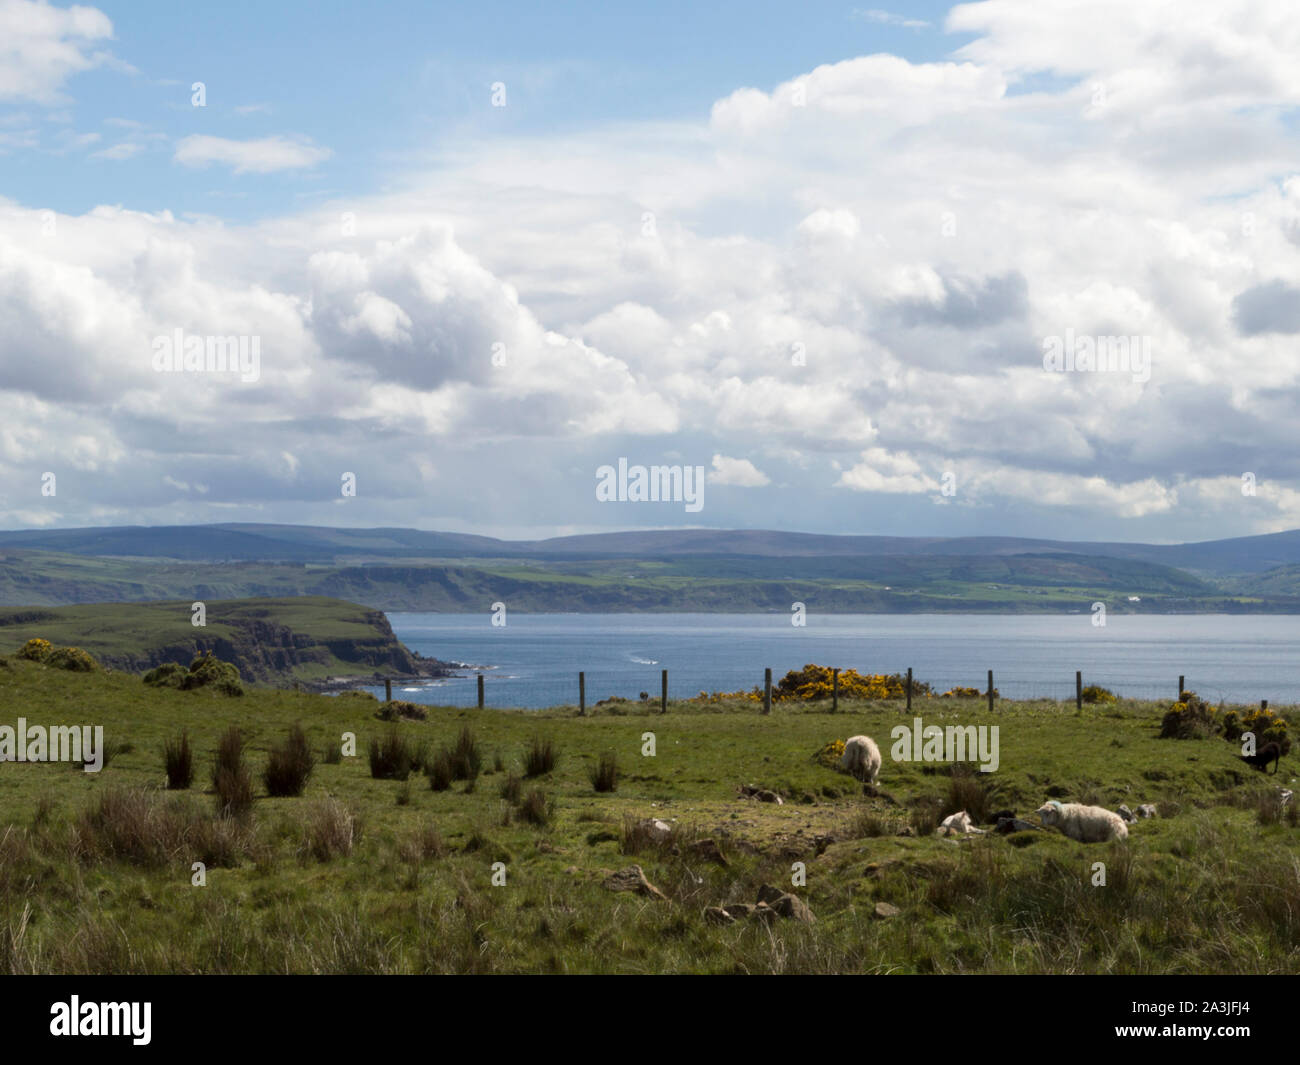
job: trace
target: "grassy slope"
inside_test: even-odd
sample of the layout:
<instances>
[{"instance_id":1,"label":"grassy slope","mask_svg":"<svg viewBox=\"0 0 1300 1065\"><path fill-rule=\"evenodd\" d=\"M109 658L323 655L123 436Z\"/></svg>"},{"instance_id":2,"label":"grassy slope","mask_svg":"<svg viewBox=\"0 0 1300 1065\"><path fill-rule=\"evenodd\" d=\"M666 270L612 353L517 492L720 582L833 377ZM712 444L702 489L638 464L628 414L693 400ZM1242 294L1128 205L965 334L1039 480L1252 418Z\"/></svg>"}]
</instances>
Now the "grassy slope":
<instances>
[{"instance_id":1,"label":"grassy slope","mask_svg":"<svg viewBox=\"0 0 1300 1065\"><path fill-rule=\"evenodd\" d=\"M271 971L894 972L977 971L1300 972L1300 830L1285 824L1260 827L1247 805L1258 790L1294 780L1296 754L1268 782L1241 764L1222 740L1173 742L1153 738L1162 705L1126 702L1105 712L1052 703L1001 704L991 719L981 702L917 704L926 722L999 723L1002 766L989 780L992 804L1030 813L1050 792L1070 800L1161 804L1165 817L1135 825L1127 846L1079 845L1054 834L1032 834L1023 848L996 837L967 842L894 836L916 800L947 794L945 768L890 762L888 729L906 716L898 704L845 705L840 714L780 706L765 719L748 703L713 708L675 702L665 717L632 706L579 719L571 707L538 713L433 709L429 721L402 723L402 734L440 746L470 724L491 764L495 753L512 769L534 736L552 737L561 751L557 771L540 782L556 811L550 828L502 824L501 772L439 794L413 776L407 805L397 804L403 785L369 778L364 740L381 731L372 703L279 691L256 691L241 699L145 688L134 676L65 674L13 660L0 670L0 723L102 723L110 740L134 746L96 777L58 765L0 764L0 971ZM257 773L269 745L299 720L318 747L355 731L362 757L317 767L304 798L256 800L257 843L235 867L210 869L206 888L191 887L188 854L158 868L71 856L68 828L78 810L115 785L159 786L162 741L186 726L196 742L201 793L217 734L230 723L245 729ZM807 863L807 887L798 889L818 917L816 925L710 927L701 918L704 905L753 900L760 882L789 887L793 861ZM673 819L680 835L718 838L732 863L724 869L663 850L621 855L619 835L624 816ZM876 736L886 757L880 785L903 805L862 798L855 782L810 760L825 741L862 732ZM301 826L317 799L329 795L358 811L365 829L353 854L321 863L302 854ZM671 897L666 903L608 893L602 876L634 861ZM624 775L614 796L593 793L585 768L605 750L616 752ZM410 845L429 824L438 826L449 853L421 859ZM739 783L778 788L790 797L783 807L740 800ZM853 823L866 811L891 824L889 835L863 839ZM507 861L507 886L490 887L491 862ZM895 920L871 919L877 900L903 910ZM1109 887L1089 884L1097 860L1108 864ZM646 730L658 737L655 759L639 754ZM814 839L827 833L837 838L819 854Z\"/></svg>"},{"instance_id":2,"label":"grassy slope","mask_svg":"<svg viewBox=\"0 0 1300 1065\"><path fill-rule=\"evenodd\" d=\"M273 647L272 640L286 640L303 660L289 664L262 679L314 681L337 675L370 674L374 669L362 657L401 648L390 632L383 631L374 613L354 603L318 597L275 599L208 601L205 627L192 626L191 601L91 604L67 607L0 609L0 652L14 652L31 636L41 636L55 644L80 646L107 665L130 669L142 669L141 657L174 648L169 659L187 664L197 651L199 641L209 648L221 641L248 647L260 643ZM257 679L257 670L238 661L246 680ZM261 633L258 625L275 625L276 633Z\"/></svg>"}]
</instances>

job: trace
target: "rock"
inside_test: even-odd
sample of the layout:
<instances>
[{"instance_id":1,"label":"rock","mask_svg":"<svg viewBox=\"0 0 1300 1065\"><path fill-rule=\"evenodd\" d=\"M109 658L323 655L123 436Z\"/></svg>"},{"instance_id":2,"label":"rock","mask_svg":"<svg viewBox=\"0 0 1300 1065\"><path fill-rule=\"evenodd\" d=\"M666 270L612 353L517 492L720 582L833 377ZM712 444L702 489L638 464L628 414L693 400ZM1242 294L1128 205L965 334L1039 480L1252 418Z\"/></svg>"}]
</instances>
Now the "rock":
<instances>
[{"instance_id":1,"label":"rock","mask_svg":"<svg viewBox=\"0 0 1300 1065\"><path fill-rule=\"evenodd\" d=\"M1142 818L1153 818L1157 817L1157 809L1155 805L1151 804L1143 804L1138 807L1138 816Z\"/></svg>"},{"instance_id":2,"label":"rock","mask_svg":"<svg viewBox=\"0 0 1300 1065\"><path fill-rule=\"evenodd\" d=\"M746 903L732 903L721 908L733 919L746 919L752 916L755 909L754 905Z\"/></svg>"},{"instance_id":3,"label":"rock","mask_svg":"<svg viewBox=\"0 0 1300 1065\"><path fill-rule=\"evenodd\" d=\"M693 842L689 848L690 853L695 857L702 860L725 866L728 862L714 839L710 838Z\"/></svg>"},{"instance_id":4,"label":"rock","mask_svg":"<svg viewBox=\"0 0 1300 1065\"><path fill-rule=\"evenodd\" d=\"M999 818L995 831L1005 835L1017 832L1028 831L1040 831L1039 826L1013 816L1009 818L1003 817Z\"/></svg>"},{"instance_id":5,"label":"rock","mask_svg":"<svg viewBox=\"0 0 1300 1065\"><path fill-rule=\"evenodd\" d=\"M751 916L755 918L771 922L777 920L777 914L772 908L765 903L760 903L753 908Z\"/></svg>"},{"instance_id":6,"label":"rock","mask_svg":"<svg viewBox=\"0 0 1300 1065\"><path fill-rule=\"evenodd\" d=\"M783 804L783 799L779 795L772 791L763 789L757 792L755 797L761 802L768 803Z\"/></svg>"},{"instance_id":7,"label":"rock","mask_svg":"<svg viewBox=\"0 0 1300 1065\"><path fill-rule=\"evenodd\" d=\"M879 919L888 919L898 916L901 912L897 907L887 902L880 901L875 904L874 912L874 916Z\"/></svg>"},{"instance_id":8,"label":"rock","mask_svg":"<svg viewBox=\"0 0 1300 1065\"><path fill-rule=\"evenodd\" d=\"M1122 820L1128 823L1134 822L1137 818L1127 805L1120 805L1115 812Z\"/></svg>"},{"instance_id":9,"label":"rock","mask_svg":"<svg viewBox=\"0 0 1300 1065\"><path fill-rule=\"evenodd\" d=\"M1284 807L1292 801L1293 795L1293 791L1289 789L1281 789L1279 797L1280 799L1280 805Z\"/></svg>"},{"instance_id":10,"label":"rock","mask_svg":"<svg viewBox=\"0 0 1300 1065\"><path fill-rule=\"evenodd\" d=\"M803 923L810 924L815 923L816 919L809 907L802 899L791 893L784 893L770 904L771 909L778 915L784 918L797 920Z\"/></svg>"},{"instance_id":11,"label":"rock","mask_svg":"<svg viewBox=\"0 0 1300 1065\"><path fill-rule=\"evenodd\" d=\"M672 833L672 826L661 820L652 818L641 821L641 827L653 842L662 842L668 839Z\"/></svg>"},{"instance_id":12,"label":"rock","mask_svg":"<svg viewBox=\"0 0 1300 1065\"><path fill-rule=\"evenodd\" d=\"M736 918L729 914L726 909L714 906L704 908L704 918L707 923L718 925L727 925L736 923Z\"/></svg>"},{"instance_id":13,"label":"rock","mask_svg":"<svg viewBox=\"0 0 1300 1065\"><path fill-rule=\"evenodd\" d=\"M758 890L757 899L759 903L771 903L785 894L781 890L767 884L762 884Z\"/></svg>"},{"instance_id":14,"label":"rock","mask_svg":"<svg viewBox=\"0 0 1300 1065\"><path fill-rule=\"evenodd\" d=\"M914 829L910 826L904 826L895 834L899 837L914 837L916 834Z\"/></svg>"},{"instance_id":15,"label":"rock","mask_svg":"<svg viewBox=\"0 0 1300 1065\"><path fill-rule=\"evenodd\" d=\"M632 891L640 893L652 898L663 900L667 897L656 887L648 881L640 865L633 865L609 875L604 882L605 889L616 892Z\"/></svg>"},{"instance_id":16,"label":"rock","mask_svg":"<svg viewBox=\"0 0 1300 1065\"><path fill-rule=\"evenodd\" d=\"M578 866L574 865L571 865L564 870L565 874L571 876L578 875L580 871Z\"/></svg>"}]
</instances>

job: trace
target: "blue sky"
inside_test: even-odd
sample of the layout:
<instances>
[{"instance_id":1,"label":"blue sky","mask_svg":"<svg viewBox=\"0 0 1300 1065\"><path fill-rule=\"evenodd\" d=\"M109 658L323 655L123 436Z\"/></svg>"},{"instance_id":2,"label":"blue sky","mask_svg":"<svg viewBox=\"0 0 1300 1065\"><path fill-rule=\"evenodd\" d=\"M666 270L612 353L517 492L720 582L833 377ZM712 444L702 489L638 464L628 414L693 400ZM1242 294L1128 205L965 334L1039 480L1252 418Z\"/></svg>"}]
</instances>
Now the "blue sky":
<instances>
[{"instance_id":1,"label":"blue sky","mask_svg":"<svg viewBox=\"0 0 1300 1065\"><path fill-rule=\"evenodd\" d=\"M78 214L105 202L144 211L213 214L246 221L320 198L378 192L453 142L501 134L544 135L607 122L698 118L739 85L769 89L803 70L877 51L891 51L917 61L938 60L971 35L943 33L946 4L916 3L894 13L822 2L666 3L642 6L604 3L357 3L184 5L139 1L100 6L113 22L112 54L136 72L113 66L86 71L67 81L68 106L50 108L57 121L41 123L42 111L20 101L0 109L39 127L43 151L5 158L3 192L23 202ZM319 167L251 177L213 168L195 173L172 161L174 142L195 133L239 140L283 135L304 138L332 153ZM125 161L97 158L94 152L161 134ZM506 83L509 107L490 108L490 85ZM99 135L85 151L69 150L60 137ZM191 84L205 82L207 106L191 106ZM930 25L912 27L883 20L885 15Z\"/></svg>"},{"instance_id":2,"label":"blue sky","mask_svg":"<svg viewBox=\"0 0 1300 1065\"><path fill-rule=\"evenodd\" d=\"M94 5L0 0L0 527L255 521L428 528L525 538L615 528L709 526L934 536L1017 533L1074 540L1199 540L1299 527L1300 317L1300 14L1292 0L999 0L872 9L816 3ZM704 470L704 505L600 501L596 470L620 461ZM178 335L209 351L258 351L247 372L159 361ZM205 83L206 107L191 106L193 82ZM492 83L505 83L506 107L492 107Z\"/></svg>"}]
</instances>

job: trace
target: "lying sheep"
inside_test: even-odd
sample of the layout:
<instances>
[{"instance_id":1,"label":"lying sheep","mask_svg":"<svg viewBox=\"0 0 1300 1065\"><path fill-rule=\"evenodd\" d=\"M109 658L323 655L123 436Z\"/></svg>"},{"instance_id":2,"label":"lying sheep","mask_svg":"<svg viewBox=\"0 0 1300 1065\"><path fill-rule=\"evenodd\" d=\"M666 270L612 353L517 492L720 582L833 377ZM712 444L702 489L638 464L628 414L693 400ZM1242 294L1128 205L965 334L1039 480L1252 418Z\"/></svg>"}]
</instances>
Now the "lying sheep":
<instances>
[{"instance_id":1,"label":"lying sheep","mask_svg":"<svg viewBox=\"0 0 1300 1065\"><path fill-rule=\"evenodd\" d=\"M1103 808L1072 803L1063 804L1056 800L1049 800L1036 811L1045 827L1057 827L1069 838L1082 842L1102 842L1127 839L1129 829L1121 817Z\"/></svg>"},{"instance_id":2,"label":"lying sheep","mask_svg":"<svg viewBox=\"0 0 1300 1065\"><path fill-rule=\"evenodd\" d=\"M848 738L840 762L840 766L862 782L874 785L882 763L880 752L875 742L868 736L861 735Z\"/></svg>"},{"instance_id":3,"label":"lying sheep","mask_svg":"<svg viewBox=\"0 0 1300 1065\"><path fill-rule=\"evenodd\" d=\"M947 816L936 830L944 836L955 835L986 834L985 830L977 828L967 812L963 810Z\"/></svg>"}]
</instances>

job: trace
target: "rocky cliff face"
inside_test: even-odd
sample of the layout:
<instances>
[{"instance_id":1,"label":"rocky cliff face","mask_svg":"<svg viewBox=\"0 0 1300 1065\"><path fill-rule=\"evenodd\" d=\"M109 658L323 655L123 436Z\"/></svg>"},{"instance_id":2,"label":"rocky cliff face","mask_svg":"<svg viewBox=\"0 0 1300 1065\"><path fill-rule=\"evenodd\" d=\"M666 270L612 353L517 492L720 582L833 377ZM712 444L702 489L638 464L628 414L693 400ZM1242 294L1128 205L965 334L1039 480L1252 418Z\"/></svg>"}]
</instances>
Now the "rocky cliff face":
<instances>
[{"instance_id":1,"label":"rocky cliff face","mask_svg":"<svg viewBox=\"0 0 1300 1065\"><path fill-rule=\"evenodd\" d=\"M227 626L236 629L234 636L210 634L195 628L193 638L134 653L101 655L101 662L110 668L141 673L167 662L176 662L187 666L199 652L210 651L218 658L235 664L245 681L267 684L286 683L299 667L320 666L355 677L390 676L395 679L444 676L451 672L451 665L413 653L398 641L382 611L366 612L365 619L374 632L372 637L320 641L276 622L253 618L229 622Z\"/></svg>"}]
</instances>

